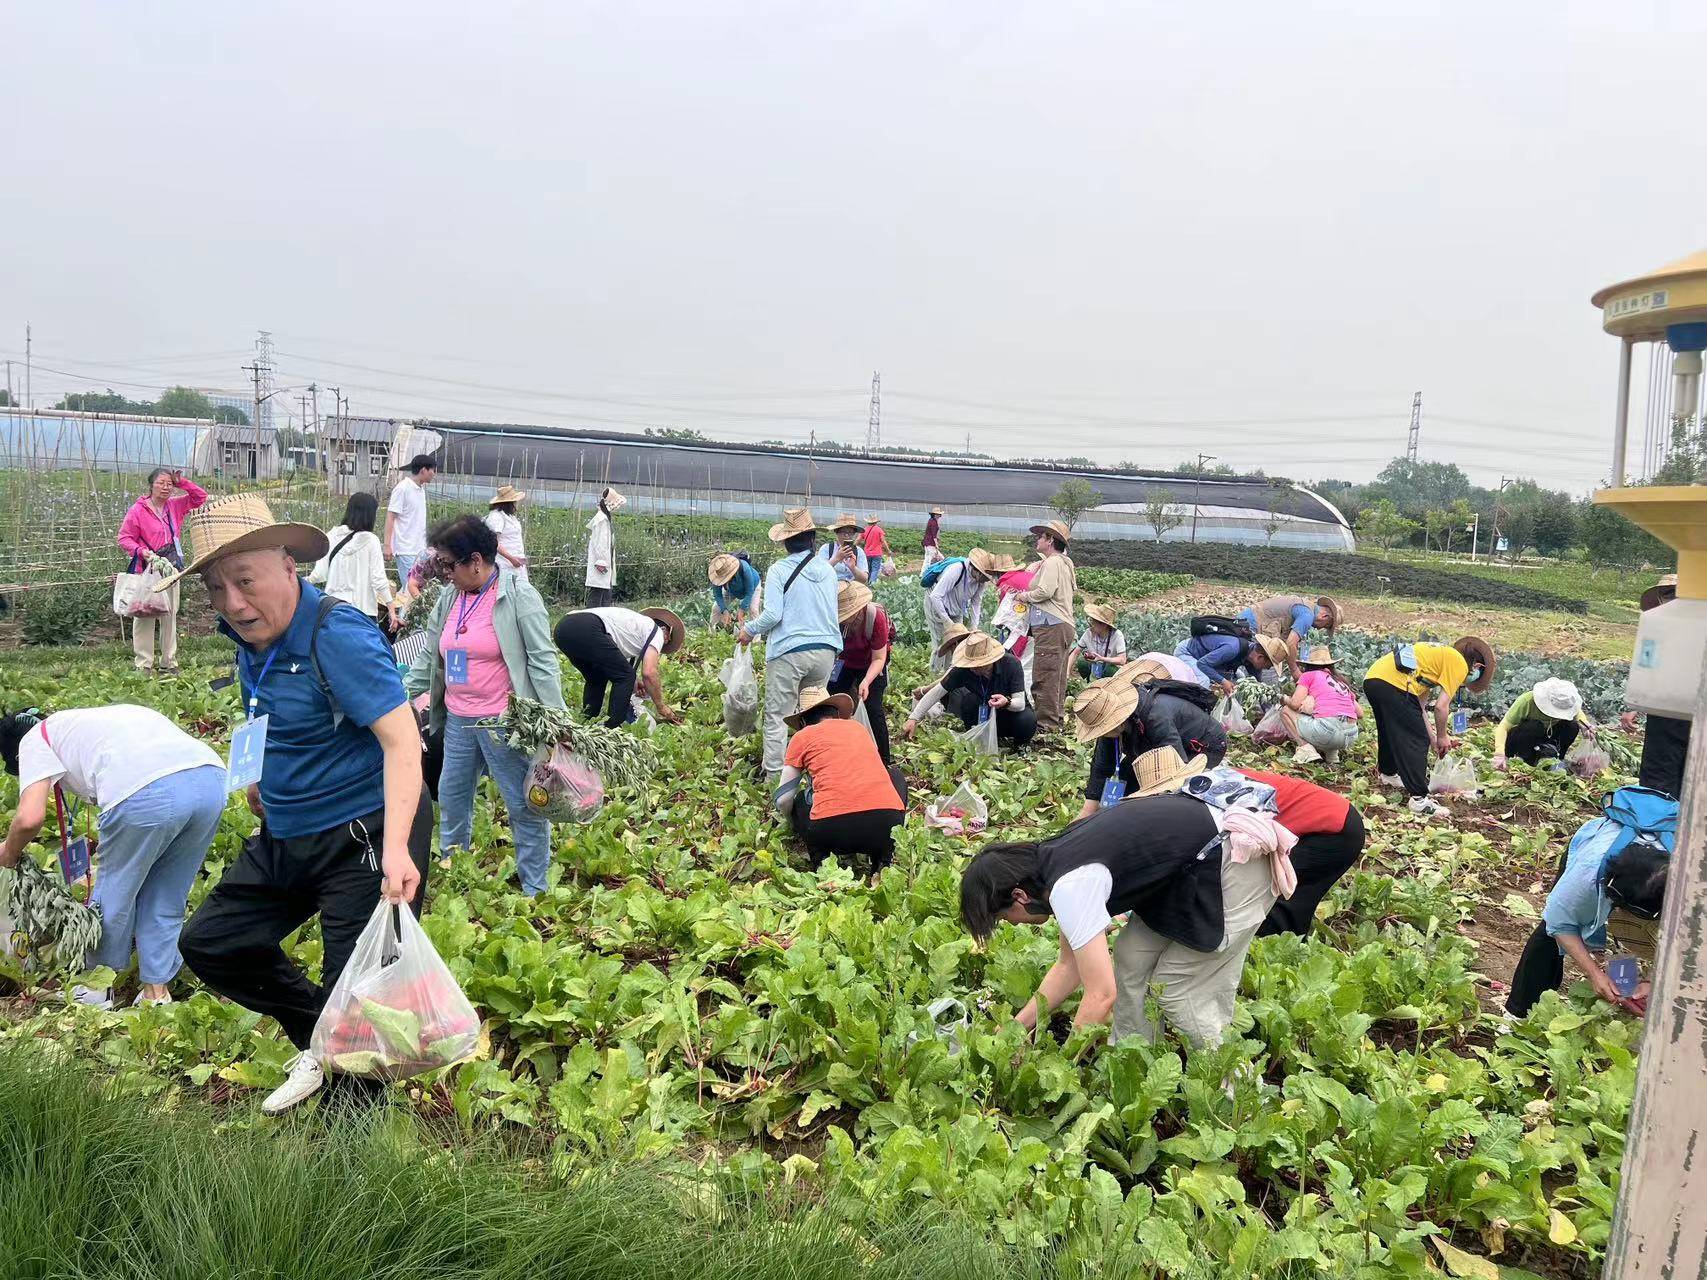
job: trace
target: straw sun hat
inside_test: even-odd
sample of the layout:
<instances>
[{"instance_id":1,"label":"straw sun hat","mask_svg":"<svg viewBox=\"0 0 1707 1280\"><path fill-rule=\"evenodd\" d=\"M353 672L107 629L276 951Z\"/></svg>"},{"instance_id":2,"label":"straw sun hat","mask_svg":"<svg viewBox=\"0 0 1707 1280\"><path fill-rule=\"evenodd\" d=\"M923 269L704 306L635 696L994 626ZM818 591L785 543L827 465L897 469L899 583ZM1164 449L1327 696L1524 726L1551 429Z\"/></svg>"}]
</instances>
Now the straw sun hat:
<instances>
[{"instance_id":1,"label":"straw sun hat","mask_svg":"<svg viewBox=\"0 0 1707 1280\"><path fill-rule=\"evenodd\" d=\"M524 500L527 496L525 491L520 491L508 484L501 486L489 501L489 507L504 503L518 503Z\"/></svg>"},{"instance_id":2,"label":"straw sun hat","mask_svg":"<svg viewBox=\"0 0 1707 1280\"><path fill-rule=\"evenodd\" d=\"M662 650L664 655L675 654L681 647L685 640L685 626L681 618L671 610L659 606L640 610L642 614L661 624L666 629L667 634Z\"/></svg>"},{"instance_id":3,"label":"straw sun hat","mask_svg":"<svg viewBox=\"0 0 1707 1280\"><path fill-rule=\"evenodd\" d=\"M1260 634L1253 636L1253 642L1267 657L1272 667L1277 668L1284 666L1287 660L1287 650L1285 644L1276 638Z\"/></svg>"},{"instance_id":4,"label":"straw sun hat","mask_svg":"<svg viewBox=\"0 0 1707 1280\"><path fill-rule=\"evenodd\" d=\"M1037 535L1048 533L1063 547L1067 545L1071 538L1071 533L1065 523L1059 520L1052 520L1047 522L1031 526L1030 532Z\"/></svg>"},{"instance_id":5,"label":"straw sun hat","mask_svg":"<svg viewBox=\"0 0 1707 1280\"><path fill-rule=\"evenodd\" d=\"M952 665L958 668L975 669L989 666L999 660L1006 652L1002 644L991 635L976 631L968 634L960 644L954 654Z\"/></svg>"},{"instance_id":6,"label":"straw sun hat","mask_svg":"<svg viewBox=\"0 0 1707 1280\"><path fill-rule=\"evenodd\" d=\"M1453 647L1472 665L1479 662L1482 667L1482 675L1478 680L1468 683L1463 687L1472 694L1485 692L1492 682L1495 670L1495 654L1491 645L1480 637L1464 635L1454 642Z\"/></svg>"},{"instance_id":7,"label":"straw sun hat","mask_svg":"<svg viewBox=\"0 0 1707 1280\"><path fill-rule=\"evenodd\" d=\"M1303 657L1301 665L1305 667L1333 667L1336 663L1336 659L1327 646L1317 646L1310 649Z\"/></svg>"},{"instance_id":8,"label":"straw sun hat","mask_svg":"<svg viewBox=\"0 0 1707 1280\"><path fill-rule=\"evenodd\" d=\"M1101 604L1091 604L1086 606L1085 613L1090 620L1112 628L1116 625L1116 615L1111 607Z\"/></svg>"},{"instance_id":9,"label":"straw sun hat","mask_svg":"<svg viewBox=\"0 0 1707 1280\"><path fill-rule=\"evenodd\" d=\"M1542 680L1533 687L1535 705L1550 718L1560 720L1570 720L1575 718L1582 709L1582 697L1573 682L1555 677Z\"/></svg>"},{"instance_id":10,"label":"straw sun hat","mask_svg":"<svg viewBox=\"0 0 1707 1280\"><path fill-rule=\"evenodd\" d=\"M860 523L857 517L851 513L843 513L838 515L828 527L831 532L839 532L844 529L852 529L857 532Z\"/></svg>"},{"instance_id":11,"label":"straw sun hat","mask_svg":"<svg viewBox=\"0 0 1707 1280\"><path fill-rule=\"evenodd\" d=\"M1331 597L1323 595L1318 597L1316 602L1318 610L1327 612L1330 617L1325 629L1331 631L1336 630L1341 623L1342 613L1340 605Z\"/></svg>"},{"instance_id":12,"label":"straw sun hat","mask_svg":"<svg viewBox=\"0 0 1707 1280\"><path fill-rule=\"evenodd\" d=\"M1165 745L1139 754L1134 761L1134 773L1138 788L1130 794L1132 798L1149 796L1178 790L1190 777L1203 773L1208 767L1207 757L1200 753L1187 762L1172 745Z\"/></svg>"},{"instance_id":13,"label":"straw sun hat","mask_svg":"<svg viewBox=\"0 0 1707 1280\"><path fill-rule=\"evenodd\" d=\"M874 595L869 586L852 580L844 580L838 586L838 623L845 624L860 613L874 600Z\"/></svg>"},{"instance_id":14,"label":"straw sun hat","mask_svg":"<svg viewBox=\"0 0 1707 1280\"><path fill-rule=\"evenodd\" d=\"M167 577L154 590L165 591L186 575L202 572L214 562L225 557L270 548L283 548L302 564L324 558L330 546L326 534L312 525L277 521L264 500L254 493L240 493L212 499L186 516L180 529L180 540L185 552L186 568Z\"/></svg>"},{"instance_id":15,"label":"straw sun hat","mask_svg":"<svg viewBox=\"0 0 1707 1280\"><path fill-rule=\"evenodd\" d=\"M799 534L814 532L816 527L809 508L788 508L783 511L783 521L772 526L768 536L771 541L780 543Z\"/></svg>"},{"instance_id":16,"label":"straw sun hat","mask_svg":"<svg viewBox=\"0 0 1707 1280\"><path fill-rule=\"evenodd\" d=\"M972 632L965 624L958 622L951 622L945 627L942 640L935 651L940 657L952 651Z\"/></svg>"},{"instance_id":17,"label":"straw sun hat","mask_svg":"<svg viewBox=\"0 0 1707 1280\"><path fill-rule=\"evenodd\" d=\"M832 694L822 688L804 688L800 691L798 709L792 714L784 717L785 724L792 730L798 731L802 726L802 717L812 709L826 703L833 705L839 718L846 719L852 717L854 705L851 696L841 693Z\"/></svg>"},{"instance_id":18,"label":"straw sun hat","mask_svg":"<svg viewBox=\"0 0 1707 1280\"><path fill-rule=\"evenodd\" d=\"M967 553L966 561L975 571L987 578L994 577L1001 571L997 557L982 547L974 547Z\"/></svg>"},{"instance_id":19,"label":"straw sun hat","mask_svg":"<svg viewBox=\"0 0 1707 1280\"><path fill-rule=\"evenodd\" d=\"M1072 713L1076 722L1075 734L1079 742L1091 742L1117 732L1137 708L1139 697L1136 687L1128 680L1105 679L1089 684L1074 700Z\"/></svg>"},{"instance_id":20,"label":"straw sun hat","mask_svg":"<svg viewBox=\"0 0 1707 1280\"><path fill-rule=\"evenodd\" d=\"M712 586L723 586L731 581L739 569L740 561L734 554L720 553L710 560L707 571L708 580Z\"/></svg>"}]
</instances>

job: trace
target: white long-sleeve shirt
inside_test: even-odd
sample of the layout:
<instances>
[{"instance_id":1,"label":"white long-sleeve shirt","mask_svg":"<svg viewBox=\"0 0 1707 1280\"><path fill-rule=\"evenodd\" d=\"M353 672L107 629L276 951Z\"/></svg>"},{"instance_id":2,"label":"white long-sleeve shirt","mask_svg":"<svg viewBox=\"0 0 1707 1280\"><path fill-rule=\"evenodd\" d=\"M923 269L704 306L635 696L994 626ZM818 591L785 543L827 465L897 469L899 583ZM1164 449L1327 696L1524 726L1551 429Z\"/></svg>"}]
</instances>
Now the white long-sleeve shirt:
<instances>
[{"instance_id":1,"label":"white long-sleeve shirt","mask_svg":"<svg viewBox=\"0 0 1707 1280\"><path fill-rule=\"evenodd\" d=\"M941 623L960 621L974 630L978 629L987 582L977 577L967 562L948 565L935 580L926 598L926 607Z\"/></svg>"},{"instance_id":2,"label":"white long-sleeve shirt","mask_svg":"<svg viewBox=\"0 0 1707 1280\"><path fill-rule=\"evenodd\" d=\"M310 582L325 589L326 594L350 604L371 618L377 614L381 605L392 601L394 594L380 540L374 533L365 531L355 534L341 550L337 550L351 533L345 525L339 525L330 532L328 556L315 563L309 577Z\"/></svg>"},{"instance_id":3,"label":"white long-sleeve shirt","mask_svg":"<svg viewBox=\"0 0 1707 1280\"><path fill-rule=\"evenodd\" d=\"M596 510L586 526L589 536L587 555L585 585L592 587L613 587L615 570L613 533L609 517L601 510Z\"/></svg>"}]
</instances>

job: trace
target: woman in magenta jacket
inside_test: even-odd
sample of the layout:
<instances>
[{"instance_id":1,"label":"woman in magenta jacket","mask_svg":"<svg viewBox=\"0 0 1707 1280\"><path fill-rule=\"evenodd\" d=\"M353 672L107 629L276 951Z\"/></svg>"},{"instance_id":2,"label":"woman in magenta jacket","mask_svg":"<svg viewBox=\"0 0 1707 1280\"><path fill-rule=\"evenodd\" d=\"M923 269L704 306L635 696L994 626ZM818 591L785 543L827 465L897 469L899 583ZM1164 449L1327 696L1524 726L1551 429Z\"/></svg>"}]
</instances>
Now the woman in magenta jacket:
<instances>
[{"instance_id":1,"label":"woman in magenta jacket","mask_svg":"<svg viewBox=\"0 0 1707 1280\"><path fill-rule=\"evenodd\" d=\"M173 469L158 466L149 474L146 490L127 512L118 533L118 544L130 558L128 572L141 572L157 560L167 561L174 569L183 569L184 562L177 535L185 515L207 502L208 492ZM165 614L132 618L134 662L138 669L146 672L156 668L155 646L157 634L159 646L158 669L164 673L176 674L176 623L179 606L179 585L175 583L160 595L168 605Z\"/></svg>"}]
</instances>

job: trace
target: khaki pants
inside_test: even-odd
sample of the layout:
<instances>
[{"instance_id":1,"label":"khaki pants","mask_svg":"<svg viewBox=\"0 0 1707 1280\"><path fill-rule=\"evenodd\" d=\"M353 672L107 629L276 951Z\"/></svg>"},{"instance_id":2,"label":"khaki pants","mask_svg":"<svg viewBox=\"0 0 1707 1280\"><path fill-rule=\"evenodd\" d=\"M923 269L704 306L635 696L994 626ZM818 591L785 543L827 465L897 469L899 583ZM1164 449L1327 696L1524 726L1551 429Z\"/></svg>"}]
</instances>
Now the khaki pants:
<instances>
[{"instance_id":1,"label":"khaki pants","mask_svg":"<svg viewBox=\"0 0 1707 1280\"><path fill-rule=\"evenodd\" d=\"M938 653L942 644L943 636L948 624L947 620L939 618L927 602L925 610L926 620L931 639L930 670L934 673L940 673L948 669L949 658Z\"/></svg>"},{"instance_id":2,"label":"khaki pants","mask_svg":"<svg viewBox=\"0 0 1707 1280\"><path fill-rule=\"evenodd\" d=\"M132 634L134 662L139 670L147 671L154 668L156 639L158 633L159 652L158 659L160 667L175 666L177 647L177 618L180 601L180 583L175 583L163 594L168 604L168 613L132 619Z\"/></svg>"},{"instance_id":3,"label":"khaki pants","mask_svg":"<svg viewBox=\"0 0 1707 1280\"><path fill-rule=\"evenodd\" d=\"M1059 730L1063 724L1065 695L1069 669L1068 656L1076 639L1072 626L1062 623L1040 626L1034 622L1030 631L1030 646L1033 650L1032 701L1036 711L1039 734L1048 734Z\"/></svg>"},{"instance_id":4,"label":"khaki pants","mask_svg":"<svg viewBox=\"0 0 1707 1280\"><path fill-rule=\"evenodd\" d=\"M1151 988L1156 987L1162 1014L1194 1047L1217 1045L1231 1020L1242 969L1252 941L1276 900L1267 858L1236 865L1223 852L1222 886L1226 932L1220 949L1209 953L1199 952L1160 936L1135 917L1119 929L1112 956L1117 988L1113 1016L1112 1039L1135 1035L1154 1041L1159 1031L1144 1007Z\"/></svg>"},{"instance_id":5,"label":"khaki pants","mask_svg":"<svg viewBox=\"0 0 1707 1280\"><path fill-rule=\"evenodd\" d=\"M772 657L767 655L763 671L763 765L768 777L774 779L781 773L790 733L782 717L794 714L799 705L799 692L804 687L827 687L836 654L828 649L810 649Z\"/></svg>"}]
</instances>

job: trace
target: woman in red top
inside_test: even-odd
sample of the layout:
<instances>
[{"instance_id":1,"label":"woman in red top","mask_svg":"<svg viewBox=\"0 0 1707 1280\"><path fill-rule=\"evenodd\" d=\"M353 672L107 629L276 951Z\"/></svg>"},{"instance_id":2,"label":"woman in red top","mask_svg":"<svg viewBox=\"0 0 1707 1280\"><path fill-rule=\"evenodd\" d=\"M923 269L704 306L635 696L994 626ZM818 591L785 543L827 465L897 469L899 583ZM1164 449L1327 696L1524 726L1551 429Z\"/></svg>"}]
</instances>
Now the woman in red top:
<instances>
[{"instance_id":1,"label":"woman in red top","mask_svg":"<svg viewBox=\"0 0 1707 1280\"><path fill-rule=\"evenodd\" d=\"M905 781L898 769L884 766L871 736L863 727L850 720L854 705L849 695L808 688L801 690L798 711L784 720L793 733L787 747L781 781L774 800L777 810L789 815L794 829L806 844L814 869L829 856L866 857L874 879L893 858L893 830L904 821L907 795ZM801 787L802 775L810 775L810 787Z\"/></svg>"},{"instance_id":2,"label":"woman in red top","mask_svg":"<svg viewBox=\"0 0 1707 1280\"><path fill-rule=\"evenodd\" d=\"M1347 799L1330 790L1296 777L1240 768L1239 773L1275 788L1280 823L1299 837L1290 857L1299 882L1291 899L1278 900L1257 932L1257 937L1285 933L1308 936L1320 900L1360 857L1365 843L1365 830L1361 814Z\"/></svg>"},{"instance_id":3,"label":"woman in red top","mask_svg":"<svg viewBox=\"0 0 1707 1280\"><path fill-rule=\"evenodd\" d=\"M845 694L863 703L880 758L886 766L890 761L890 743L884 701L887 688L887 664L895 632L886 612L873 602L873 592L868 586L851 580L842 582L838 589L838 612L842 633L842 652L832 670L828 688L831 693Z\"/></svg>"}]
</instances>

